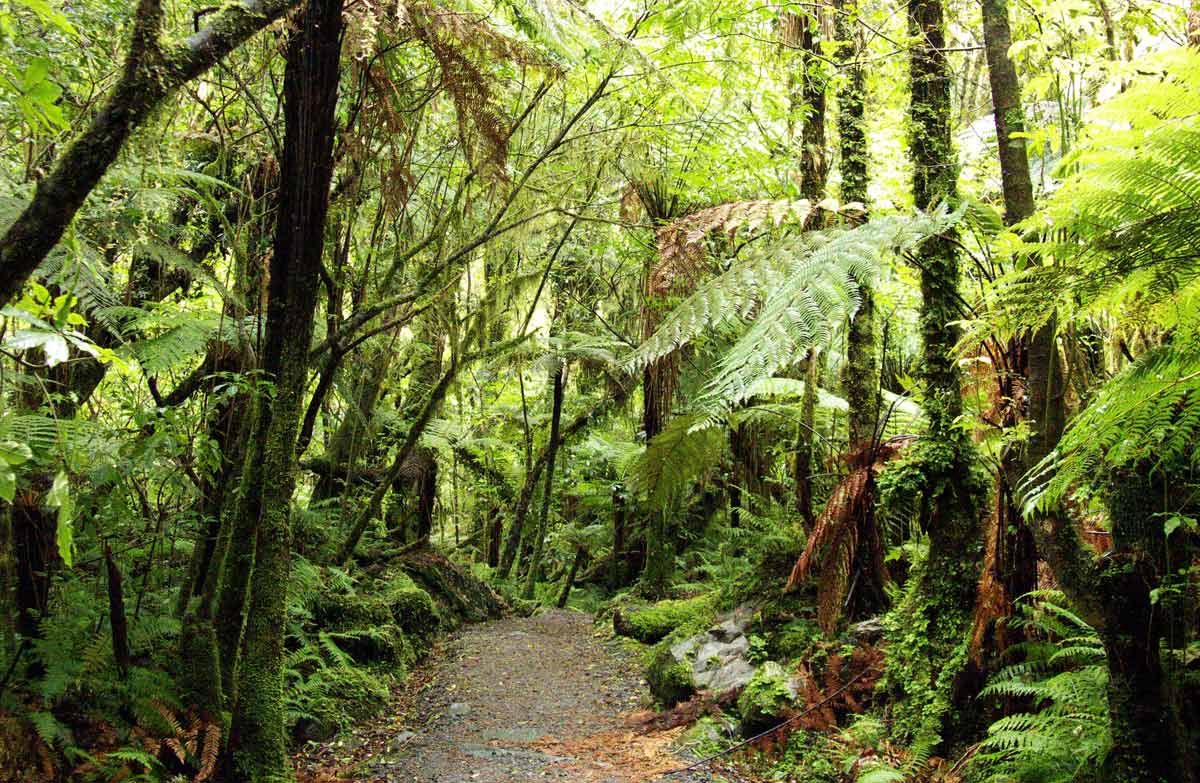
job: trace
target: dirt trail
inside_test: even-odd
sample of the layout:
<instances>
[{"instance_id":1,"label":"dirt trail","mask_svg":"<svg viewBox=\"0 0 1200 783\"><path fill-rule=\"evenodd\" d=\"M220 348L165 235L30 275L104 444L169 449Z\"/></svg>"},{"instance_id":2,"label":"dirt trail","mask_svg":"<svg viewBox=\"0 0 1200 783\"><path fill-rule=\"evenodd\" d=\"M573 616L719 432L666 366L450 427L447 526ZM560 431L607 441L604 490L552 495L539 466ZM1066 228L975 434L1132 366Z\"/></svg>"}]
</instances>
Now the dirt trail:
<instances>
[{"instance_id":1,"label":"dirt trail","mask_svg":"<svg viewBox=\"0 0 1200 783\"><path fill-rule=\"evenodd\" d=\"M303 781L351 780L394 783L523 783L527 781L560 780L582 783L699 783L718 780L703 774L661 775L686 763L670 749L681 729L643 734L629 717L639 709L643 687L633 661L616 646L596 639L590 616L568 611L550 611L531 618L511 618L468 627L439 646L407 684L392 715L362 728L352 738L317 749L298 760Z\"/></svg>"}]
</instances>

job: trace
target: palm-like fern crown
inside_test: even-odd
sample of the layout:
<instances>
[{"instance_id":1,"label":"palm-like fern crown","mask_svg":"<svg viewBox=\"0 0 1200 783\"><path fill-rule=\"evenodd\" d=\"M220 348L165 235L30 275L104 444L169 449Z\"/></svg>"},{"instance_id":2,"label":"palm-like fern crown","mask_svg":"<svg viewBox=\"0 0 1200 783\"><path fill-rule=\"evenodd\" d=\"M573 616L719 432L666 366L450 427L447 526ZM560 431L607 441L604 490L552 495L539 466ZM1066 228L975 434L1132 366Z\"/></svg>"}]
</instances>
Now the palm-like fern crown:
<instances>
[{"instance_id":1,"label":"palm-like fern crown","mask_svg":"<svg viewBox=\"0 0 1200 783\"><path fill-rule=\"evenodd\" d=\"M716 422L733 406L751 397L760 382L804 356L808 349L828 343L833 328L854 314L859 304L859 286L873 283L888 256L915 248L923 239L947 228L960 216L944 211L910 217L883 216L854 227L838 227L783 236L775 241L749 246L727 271L703 282L665 318L654 334L624 360L627 369L638 370L710 332L727 331L735 335L731 348L721 357L694 408L706 415L693 426L700 427Z\"/></svg>"},{"instance_id":2,"label":"palm-like fern crown","mask_svg":"<svg viewBox=\"0 0 1200 783\"><path fill-rule=\"evenodd\" d=\"M1042 324L1055 312L1062 322L1097 317L1116 322L1119 332L1136 333L1154 345L1099 389L1091 403L1073 422L1054 453L1027 478L1029 507L1057 503L1075 486L1092 484L1112 470L1147 461L1153 464L1190 458L1200 431L1200 217L1200 92L1200 54L1183 48L1146 66L1156 74L1098 110L1093 117L1093 138L1062 164L1070 174L1041 211L1019 228L1037 234L1038 240L1019 244L1018 255L1027 265L997 282L985 301L984 316L967 335L972 341L989 332L1005 335Z\"/></svg>"}]
</instances>

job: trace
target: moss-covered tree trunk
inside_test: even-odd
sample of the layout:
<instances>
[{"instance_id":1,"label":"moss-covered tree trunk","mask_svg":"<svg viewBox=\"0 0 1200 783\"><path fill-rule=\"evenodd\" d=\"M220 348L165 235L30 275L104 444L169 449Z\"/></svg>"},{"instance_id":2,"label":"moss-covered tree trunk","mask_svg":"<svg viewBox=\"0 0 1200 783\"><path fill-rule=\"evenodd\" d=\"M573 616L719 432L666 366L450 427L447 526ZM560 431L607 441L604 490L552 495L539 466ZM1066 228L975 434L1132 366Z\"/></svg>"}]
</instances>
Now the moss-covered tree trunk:
<instances>
[{"instance_id":1,"label":"moss-covered tree trunk","mask_svg":"<svg viewBox=\"0 0 1200 783\"><path fill-rule=\"evenodd\" d=\"M1171 683L1165 674L1161 646L1169 624L1170 607L1153 596L1165 575L1191 564L1187 545L1169 546L1161 521L1163 512L1194 513L1197 505L1188 495L1188 469L1178 472L1147 462L1112 477L1105 501L1110 513L1113 550L1099 563L1095 584L1104 608L1104 620L1099 630L1105 648L1109 678L1107 690L1112 747L1104 765L1104 780L1116 783L1195 783L1197 754L1181 724L1180 710Z\"/></svg>"},{"instance_id":2,"label":"moss-covered tree trunk","mask_svg":"<svg viewBox=\"0 0 1200 783\"><path fill-rule=\"evenodd\" d=\"M226 776L235 783L256 783L290 778L290 764L284 732L284 635L291 549L289 510L295 479L295 448L308 373L308 360L318 294L333 151L343 21L339 0L310 0L288 43L284 83L285 134L281 172L280 207L269 283L263 369L274 385L272 396L260 398L253 441L262 443L260 467L245 474L259 479L260 512L255 530L255 560L247 603L243 654L237 667L231 731L227 751Z\"/></svg>"},{"instance_id":3,"label":"moss-covered tree trunk","mask_svg":"<svg viewBox=\"0 0 1200 783\"><path fill-rule=\"evenodd\" d=\"M427 537L432 529L437 483L437 456L435 450L418 445L411 453L393 489L389 523L394 535L402 541L418 541ZM446 341L441 331L436 312L430 311L414 325L414 347L420 354L414 363L414 369L400 411L401 420L408 426L421 414L441 377ZM440 408L440 398L432 412L435 416Z\"/></svg>"},{"instance_id":4,"label":"moss-covered tree trunk","mask_svg":"<svg viewBox=\"0 0 1200 783\"><path fill-rule=\"evenodd\" d=\"M548 532L549 514L552 495L554 472L559 443L559 434L564 395L565 363L560 361L552 375L552 414L543 492L539 520L533 532L532 550L522 594L523 599L529 600L533 598L537 581L540 576L546 536Z\"/></svg>"},{"instance_id":5,"label":"moss-covered tree trunk","mask_svg":"<svg viewBox=\"0 0 1200 783\"><path fill-rule=\"evenodd\" d=\"M865 71L861 61L864 46L861 29L857 24L858 4L855 0L843 0L834 18L838 45L837 59L845 75L837 95L838 109L839 160L842 202L867 204L869 199L868 151L865 114L867 95ZM841 380L848 407L847 425L848 451L851 455L869 452L875 448L878 435L880 408L880 367L876 338L874 291L865 281L858 281L860 302L849 322L846 341L846 359ZM886 604L884 579L888 573L875 562L876 549L868 544L856 547L852 565L852 587L847 599L849 617L867 616L883 609ZM882 534L876 528L874 474L868 474L865 501L856 517L856 537L859 542L883 541Z\"/></svg>"},{"instance_id":6,"label":"moss-covered tree trunk","mask_svg":"<svg viewBox=\"0 0 1200 783\"><path fill-rule=\"evenodd\" d=\"M900 612L911 643L891 665L908 668L896 685L905 692L903 707L907 728L920 742L931 743L974 730L953 713L953 708L975 695L957 692L957 679L966 661L968 631L979 572L980 550L979 509L984 490L973 469L973 448L958 420L963 411L959 370L953 352L961 330L954 324L961 318L957 248L952 237L943 235L927 239L916 253L922 299L920 319L924 405L929 425L907 466L921 486L921 525L930 538L927 562L915 575ZM957 164L951 141L950 75L945 52L945 24L941 0L913 0L908 6L910 48L911 120L909 147L914 170L913 192L916 207L928 211L956 197Z\"/></svg>"}]
</instances>

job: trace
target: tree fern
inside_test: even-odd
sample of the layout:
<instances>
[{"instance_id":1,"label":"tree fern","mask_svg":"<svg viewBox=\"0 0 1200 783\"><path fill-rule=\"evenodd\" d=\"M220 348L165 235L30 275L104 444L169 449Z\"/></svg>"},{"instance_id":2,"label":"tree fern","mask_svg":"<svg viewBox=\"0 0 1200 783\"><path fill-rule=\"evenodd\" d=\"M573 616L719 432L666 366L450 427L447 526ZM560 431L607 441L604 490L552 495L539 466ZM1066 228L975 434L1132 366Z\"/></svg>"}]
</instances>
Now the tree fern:
<instances>
[{"instance_id":1,"label":"tree fern","mask_svg":"<svg viewBox=\"0 0 1200 783\"><path fill-rule=\"evenodd\" d=\"M1092 140L1065 162L1070 175L1042 209L1023 226L1036 240L1016 246L1027 266L1001 279L985 297L983 316L968 333L968 344L989 333L1004 335L1039 326L1056 313L1061 323L1099 316L1116 324L1117 333L1145 336L1151 346L1099 389L1087 408L1072 422L1056 450L1026 477L1027 509L1057 505L1075 486L1095 484L1113 471L1141 463L1192 461L1200 435L1200 210L1200 100L1192 81L1200 75L1200 54L1188 48L1143 65L1143 71L1154 74L1096 112Z\"/></svg>"},{"instance_id":2,"label":"tree fern","mask_svg":"<svg viewBox=\"0 0 1200 783\"><path fill-rule=\"evenodd\" d=\"M809 232L745 250L745 257L734 261L727 272L704 282L666 317L654 334L623 361L630 370L640 369L713 330L729 330L738 334L731 347L719 361L695 407L710 414L696 426L711 424L725 411L754 394L754 384L796 361L811 347L828 341L833 326L852 316L858 305L858 286L873 282L887 255L908 251L927 237L947 228L960 216L943 210L931 215L919 214L911 218L883 216L856 227Z\"/></svg>"},{"instance_id":3,"label":"tree fern","mask_svg":"<svg viewBox=\"0 0 1200 783\"><path fill-rule=\"evenodd\" d=\"M645 496L652 507L663 509L684 490L692 485L699 476L716 465L724 452L726 441L723 433L714 428L695 429L696 418L691 416L679 416L669 422L661 433L652 440L630 467L627 482L630 489Z\"/></svg>"}]
</instances>

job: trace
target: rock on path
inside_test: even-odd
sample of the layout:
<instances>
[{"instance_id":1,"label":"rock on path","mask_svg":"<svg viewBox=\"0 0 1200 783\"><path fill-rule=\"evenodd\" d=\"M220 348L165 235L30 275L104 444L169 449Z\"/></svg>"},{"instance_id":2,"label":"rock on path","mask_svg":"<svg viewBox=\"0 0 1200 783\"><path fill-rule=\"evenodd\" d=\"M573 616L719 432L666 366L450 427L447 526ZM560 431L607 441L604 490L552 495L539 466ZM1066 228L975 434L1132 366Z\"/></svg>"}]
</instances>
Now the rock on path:
<instances>
[{"instance_id":1,"label":"rock on path","mask_svg":"<svg viewBox=\"0 0 1200 783\"><path fill-rule=\"evenodd\" d=\"M332 752L300 764L303 778L311 781L350 780L395 783L525 783L529 781L557 780L584 783L699 783L717 780L704 774L661 775L686 763L670 749L681 729L646 734L627 719L639 707L644 688L633 661L616 646L596 639L591 616L569 611L549 611L530 618L510 618L468 627L436 649L410 682L427 684L396 708L401 714L367 726Z\"/></svg>"}]
</instances>

